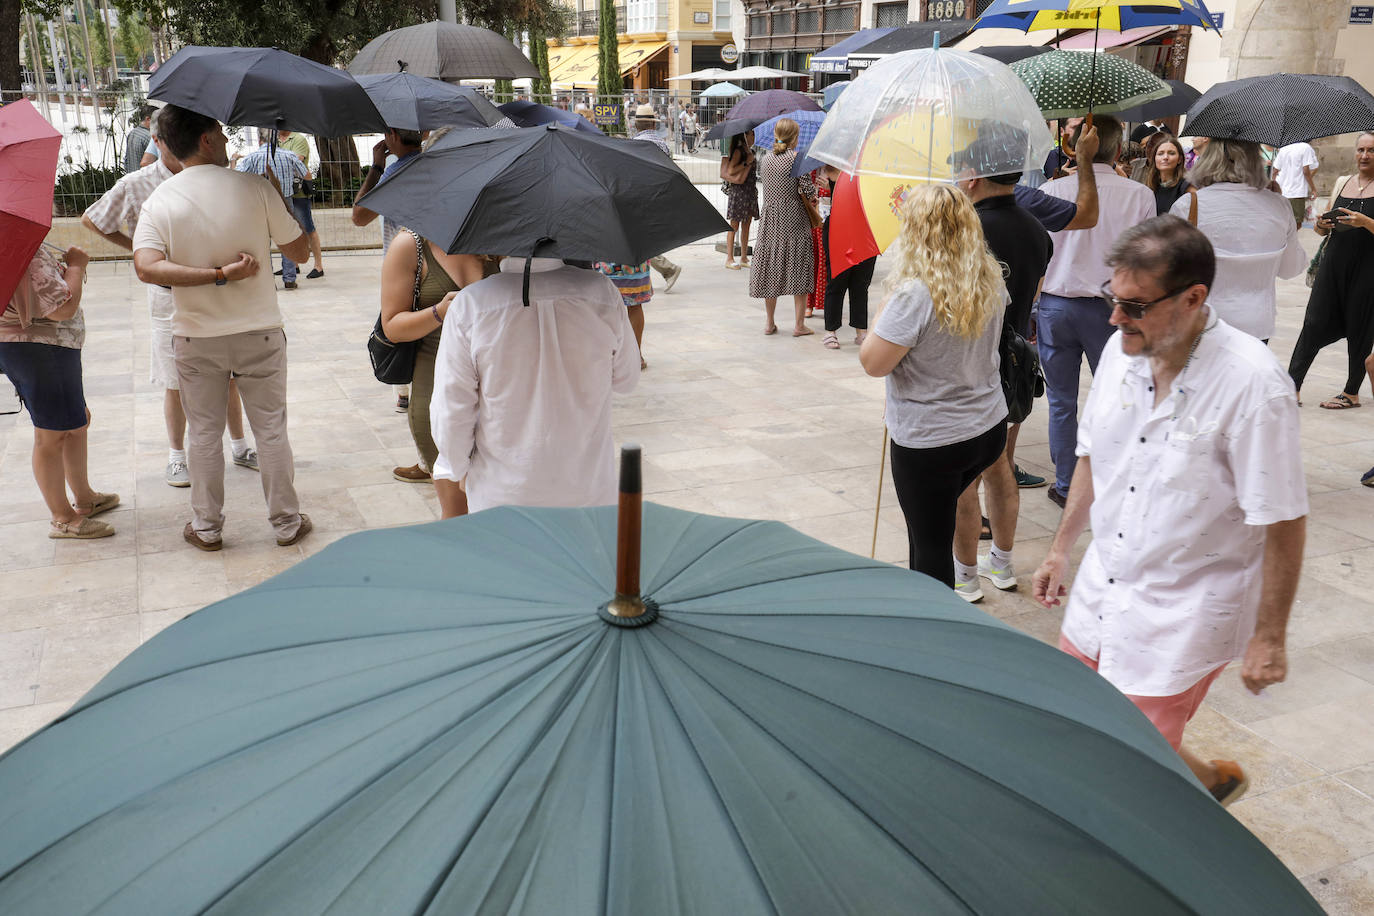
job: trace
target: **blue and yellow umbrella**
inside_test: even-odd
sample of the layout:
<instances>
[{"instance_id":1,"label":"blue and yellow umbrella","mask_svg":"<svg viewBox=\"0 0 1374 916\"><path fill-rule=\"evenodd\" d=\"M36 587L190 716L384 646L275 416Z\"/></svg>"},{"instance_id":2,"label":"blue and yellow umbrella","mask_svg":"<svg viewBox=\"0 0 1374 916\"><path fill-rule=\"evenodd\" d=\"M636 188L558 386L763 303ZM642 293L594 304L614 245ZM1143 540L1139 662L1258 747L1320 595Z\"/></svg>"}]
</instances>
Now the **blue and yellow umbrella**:
<instances>
[{"instance_id":1,"label":"blue and yellow umbrella","mask_svg":"<svg viewBox=\"0 0 1374 916\"><path fill-rule=\"evenodd\" d=\"M993 0L975 24L975 28L1010 28L1028 32L1038 30L1100 29L1122 31L1133 28L1189 25L1217 31L1211 14L1201 0L1153 0L1149 3L1136 3L1123 0Z\"/></svg>"}]
</instances>

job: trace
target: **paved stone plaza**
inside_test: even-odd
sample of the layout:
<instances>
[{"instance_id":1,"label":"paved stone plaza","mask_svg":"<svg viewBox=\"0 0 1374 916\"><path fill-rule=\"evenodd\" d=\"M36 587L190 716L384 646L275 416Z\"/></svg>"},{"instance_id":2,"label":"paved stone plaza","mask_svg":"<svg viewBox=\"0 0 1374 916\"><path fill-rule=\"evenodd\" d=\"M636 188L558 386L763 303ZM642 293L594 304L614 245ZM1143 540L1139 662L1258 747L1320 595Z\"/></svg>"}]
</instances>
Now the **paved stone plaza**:
<instances>
[{"instance_id":1,"label":"paved stone plaza","mask_svg":"<svg viewBox=\"0 0 1374 916\"><path fill-rule=\"evenodd\" d=\"M188 613L268 578L352 531L435 520L439 515L432 488L392 481L390 468L416 461L404 417L393 411L393 395L372 379L363 345L377 311L378 253L327 256L325 277L280 294L290 343L290 428L302 508L314 519L315 533L291 549L274 546L256 473L228 466L224 551L203 554L182 542L190 491L170 488L162 480L166 454L161 392L149 386L145 294L127 261L93 264L86 292L85 384L93 418L90 465L93 486L122 495L122 506L107 516L118 536L90 542L48 540L47 515L29 469L33 432L26 415L0 417L0 751L61 714L127 653ZM882 427L882 382L863 375L847 328L838 353L822 348L819 316L810 322L816 337L790 338L790 299L779 304L779 335L763 337L762 303L747 297L747 272L724 271L714 247L703 242L670 255L687 268L674 291L647 305L646 371L636 392L615 402L616 437L645 446L647 499L704 513L782 520L823 541L867 556L872 538ZM1374 914L1374 539L1374 493L1357 482L1374 461L1374 411L1323 412L1316 403L1339 390L1345 363L1343 344L1323 352L1308 381L1302 418L1311 509L1303 576L1290 626L1290 681L1252 698L1231 671L1221 677L1187 735L1200 756L1236 758L1253 777L1250 793L1230 810L1272 848L1333 914ZM1016 556L1022 591L1002 594L988 586L983 609L1044 641L1056 639L1059 615L1031 603L1028 576L1043 554L1060 513L1041 490L1024 491ZM899 564L906 560L905 528L889 482L883 489L876 556ZM1307 291L1300 280L1283 283L1275 351L1285 362L1300 324ZM1043 401L1020 434L1019 462L1039 474L1049 474Z\"/></svg>"}]
</instances>

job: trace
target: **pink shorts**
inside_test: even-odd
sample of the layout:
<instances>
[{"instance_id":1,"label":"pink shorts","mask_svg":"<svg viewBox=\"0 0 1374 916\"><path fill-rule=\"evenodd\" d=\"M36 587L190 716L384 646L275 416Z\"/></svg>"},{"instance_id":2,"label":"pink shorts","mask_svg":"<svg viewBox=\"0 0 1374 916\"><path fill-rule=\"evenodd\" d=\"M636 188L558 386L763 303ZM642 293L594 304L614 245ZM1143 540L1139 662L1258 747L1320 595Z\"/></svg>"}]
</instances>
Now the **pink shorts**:
<instances>
[{"instance_id":1,"label":"pink shorts","mask_svg":"<svg viewBox=\"0 0 1374 916\"><path fill-rule=\"evenodd\" d=\"M1213 682L1227 666L1223 664L1203 677L1190 688L1180 693L1168 696L1152 696L1126 695L1157 728L1175 750L1179 750L1186 725L1196 713ZM1061 633L1059 639L1059 648L1094 670L1098 670L1098 661L1085 655Z\"/></svg>"}]
</instances>

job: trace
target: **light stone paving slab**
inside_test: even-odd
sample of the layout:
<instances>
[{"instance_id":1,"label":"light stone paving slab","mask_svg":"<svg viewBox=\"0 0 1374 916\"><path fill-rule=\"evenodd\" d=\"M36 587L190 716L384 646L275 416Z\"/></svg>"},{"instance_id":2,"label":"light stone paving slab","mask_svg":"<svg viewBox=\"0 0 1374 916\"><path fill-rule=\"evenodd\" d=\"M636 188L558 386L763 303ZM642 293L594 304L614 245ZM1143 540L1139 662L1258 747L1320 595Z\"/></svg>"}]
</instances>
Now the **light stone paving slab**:
<instances>
[{"instance_id":1,"label":"light stone paving slab","mask_svg":"<svg viewBox=\"0 0 1374 916\"><path fill-rule=\"evenodd\" d=\"M392 481L391 467L415 461L404 417L393 412L394 394L371 378L363 345L377 311L378 254L328 254L326 277L280 294L290 351L289 411L298 490L316 530L299 545L284 550L273 543L257 474L227 466L225 551L205 555L184 544L180 531L189 517L188 491L166 487L161 393L148 384L146 299L127 261L93 264L85 302L90 332L82 363L93 418L90 466L93 486L122 493L123 505L107 517L120 533L97 543L47 540L46 512L30 473L32 430L26 416L0 416L0 751L55 718L133 648L212 600L248 588L349 534L372 527L426 522L439 516L432 488ZM847 328L838 351L824 350L820 337L762 336L762 302L747 298L747 273L725 271L710 244L698 244L670 254L687 269L671 295L659 290L646 308L645 373L636 392L616 398L616 439L644 444L648 499L694 511L782 520L823 541L866 555L872 543L882 427L882 382L863 375ZM1321 353L1306 384L1302 422L1312 513L1306 557L1290 628L1291 680L1256 700L1242 689L1235 669L1225 673L1189 731L1188 742L1201 756L1238 758L1254 778L1250 794L1231 810L1291 866L1331 913L1374 916L1374 493L1358 486L1358 476L1374 462L1374 411L1325 412L1315 405L1336 391L1344 378L1344 344ZM1061 613L1030 602L1027 576L1044 555L1060 514L1041 489L1023 491L1016 557L1022 591L986 589L982 609L1044 642L1056 643ZM905 563L905 527L888 477L883 484L876 557ZM1276 355L1285 362L1301 323L1307 290L1297 280L1281 282ZM1050 473L1043 401L1019 434L1020 465L1043 476Z\"/></svg>"}]
</instances>

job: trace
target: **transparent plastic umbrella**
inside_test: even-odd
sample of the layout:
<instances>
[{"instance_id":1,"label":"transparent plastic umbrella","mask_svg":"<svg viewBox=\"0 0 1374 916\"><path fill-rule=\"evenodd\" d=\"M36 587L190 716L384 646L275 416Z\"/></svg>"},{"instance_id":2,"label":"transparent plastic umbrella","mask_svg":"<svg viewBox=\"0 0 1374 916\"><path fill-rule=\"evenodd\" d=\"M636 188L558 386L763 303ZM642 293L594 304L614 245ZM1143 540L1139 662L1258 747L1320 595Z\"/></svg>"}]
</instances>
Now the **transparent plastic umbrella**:
<instances>
[{"instance_id":1,"label":"transparent plastic umbrella","mask_svg":"<svg viewBox=\"0 0 1374 916\"><path fill-rule=\"evenodd\" d=\"M1038 107L1024 83L1005 65L989 57L948 49L922 49L891 55L869 68L836 100L808 154L852 174L898 180L904 183L1019 173L1042 163L1053 143Z\"/></svg>"}]
</instances>

